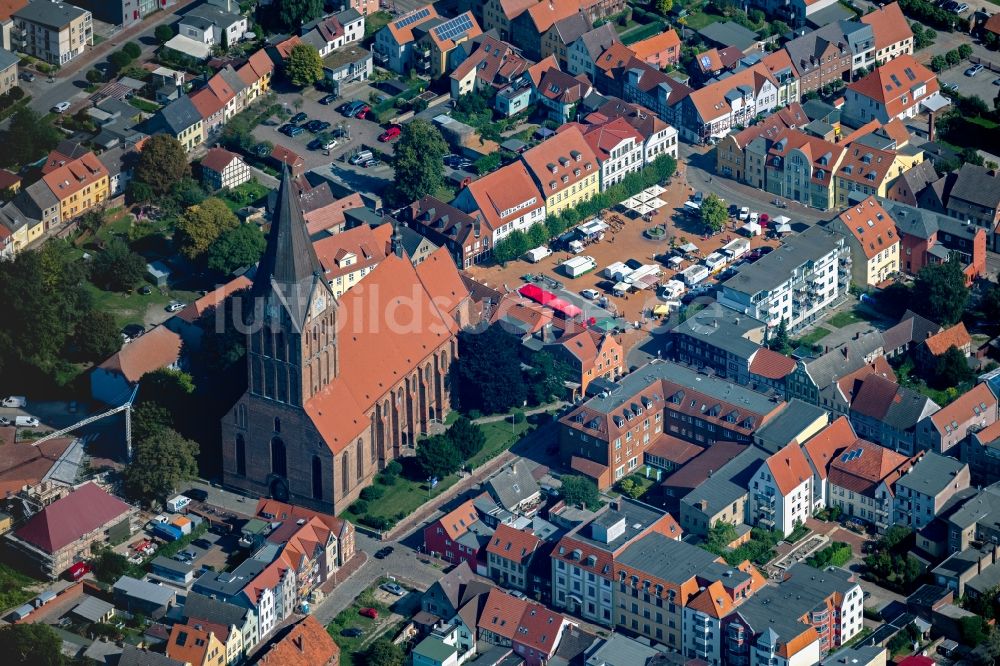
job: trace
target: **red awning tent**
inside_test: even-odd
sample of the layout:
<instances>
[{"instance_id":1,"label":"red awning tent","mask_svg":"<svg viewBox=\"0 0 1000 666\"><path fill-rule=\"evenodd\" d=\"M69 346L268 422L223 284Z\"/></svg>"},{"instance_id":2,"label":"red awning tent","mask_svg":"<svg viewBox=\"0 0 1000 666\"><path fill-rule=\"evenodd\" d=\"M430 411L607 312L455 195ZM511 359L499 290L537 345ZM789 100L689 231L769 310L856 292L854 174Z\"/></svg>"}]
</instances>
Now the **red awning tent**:
<instances>
[{"instance_id":1,"label":"red awning tent","mask_svg":"<svg viewBox=\"0 0 1000 666\"><path fill-rule=\"evenodd\" d=\"M556 296L556 295L533 284L528 284L523 286L519 289L519 293L529 299L547 307L567 318L572 318L581 314L582 310L578 307Z\"/></svg>"}]
</instances>

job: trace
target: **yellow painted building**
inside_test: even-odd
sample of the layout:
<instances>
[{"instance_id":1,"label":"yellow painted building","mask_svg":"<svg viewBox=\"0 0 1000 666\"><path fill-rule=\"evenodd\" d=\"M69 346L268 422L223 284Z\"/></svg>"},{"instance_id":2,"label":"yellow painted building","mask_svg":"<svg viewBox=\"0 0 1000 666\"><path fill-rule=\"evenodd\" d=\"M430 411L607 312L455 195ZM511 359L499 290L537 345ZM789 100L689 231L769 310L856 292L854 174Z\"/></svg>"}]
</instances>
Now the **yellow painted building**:
<instances>
[{"instance_id":1,"label":"yellow painted building","mask_svg":"<svg viewBox=\"0 0 1000 666\"><path fill-rule=\"evenodd\" d=\"M97 157L91 151L78 158L65 163L44 175L42 179L59 203L59 217L62 222L69 221L98 206L108 199L110 178L107 170Z\"/></svg>"},{"instance_id":2,"label":"yellow painted building","mask_svg":"<svg viewBox=\"0 0 1000 666\"><path fill-rule=\"evenodd\" d=\"M852 255L851 279L854 284L861 287L874 286L890 278L892 274L900 270L900 241L894 220L889 215L874 196L869 196L867 199L849 208L831 222L831 227L846 236Z\"/></svg>"},{"instance_id":3,"label":"yellow painted building","mask_svg":"<svg viewBox=\"0 0 1000 666\"><path fill-rule=\"evenodd\" d=\"M600 192L600 168L597 158L577 126L567 126L554 136L524 153L522 159L546 200L546 214L554 215L588 200Z\"/></svg>"},{"instance_id":4,"label":"yellow painted building","mask_svg":"<svg viewBox=\"0 0 1000 666\"><path fill-rule=\"evenodd\" d=\"M898 150L879 150L854 141L848 147L835 179L836 201L837 208L850 205L852 193L856 193L855 200L871 195L886 197L889 185L905 172L924 161L924 151L909 148Z\"/></svg>"},{"instance_id":5,"label":"yellow painted building","mask_svg":"<svg viewBox=\"0 0 1000 666\"><path fill-rule=\"evenodd\" d=\"M439 78L450 71L449 56L453 50L461 44L482 34L483 33L470 10L429 29L425 36L420 39L414 46L415 51L414 56L418 65L418 72L420 63L424 57L429 57L429 73L432 78Z\"/></svg>"}]
</instances>

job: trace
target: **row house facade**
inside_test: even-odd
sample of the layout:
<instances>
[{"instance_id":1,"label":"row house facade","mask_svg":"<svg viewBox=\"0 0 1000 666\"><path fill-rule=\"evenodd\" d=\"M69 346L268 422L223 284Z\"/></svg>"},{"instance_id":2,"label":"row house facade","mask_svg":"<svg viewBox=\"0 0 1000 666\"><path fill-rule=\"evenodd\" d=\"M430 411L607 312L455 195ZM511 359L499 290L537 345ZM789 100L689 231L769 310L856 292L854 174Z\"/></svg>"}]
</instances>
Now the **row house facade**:
<instances>
[{"instance_id":1,"label":"row house facade","mask_svg":"<svg viewBox=\"0 0 1000 666\"><path fill-rule=\"evenodd\" d=\"M693 142L704 142L710 139L719 139L725 136L734 128L749 125L755 117L769 113L777 107L777 87L764 64L760 64L709 84L688 94L682 103L682 118L681 131L685 138Z\"/></svg>"}]
</instances>

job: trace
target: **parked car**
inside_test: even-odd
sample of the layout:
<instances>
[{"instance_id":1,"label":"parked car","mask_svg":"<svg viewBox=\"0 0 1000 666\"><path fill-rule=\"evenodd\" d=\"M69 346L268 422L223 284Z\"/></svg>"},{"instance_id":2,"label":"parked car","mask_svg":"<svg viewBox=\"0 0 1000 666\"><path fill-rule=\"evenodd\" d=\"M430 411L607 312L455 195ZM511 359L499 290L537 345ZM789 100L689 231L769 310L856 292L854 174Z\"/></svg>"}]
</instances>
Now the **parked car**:
<instances>
[{"instance_id":1,"label":"parked car","mask_svg":"<svg viewBox=\"0 0 1000 666\"><path fill-rule=\"evenodd\" d=\"M36 78L34 74L30 72L20 72L19 78L24 81L29 82L33 82Z\"/></svg>"},{"instance_id":2,"label":"parked car","mask_svg":"<svg viewBox=\"0 0 1000 666\"><path fill-rule=\"evenodd\" d=\"M700 191L696 191L692 197L692 200L699 205L703 202L704 198L704 194Z\"/></svg>"},{"instance_id":3,"label":"parked car","mask_svg":"<svg viewBox=\"0 0 1000 666\"><path fill-rule=\"evenodd\" d=\"M191 488L182 493L186 497L196 501L203 502L207 500L208 494L205 490L197 488Z\"/></svg>"},{"instance_id":4,"label":"parked car","mask_svg":"<svg viewBox=\"0 0 1000 666\"><path fill-rule=\"evenodd\" d=\"M0 417L0 426L10 426L11 422L9 418L5 417Z\"/></svg>"},{"instance_id":5,"label":"parked car","mask_svg":"<svg viewBox=\"0 0 1000 666\"><path fill-rule=\"evenodd\" d=\"M176 312L184 308L185 304L178 301L172 301L166 306L165 310L171 313Z\"/></svg>"},{"instance_id":6,"label":"parked car","mask_svg":"<svg viewBox=\"0 0 1000 666\"><path fill-rule=\"evenodd\" d=\"M365 106L363 102L355 100L341 105L338 109L345 117L353 117L361 108Z\"/></svg>"},{"instance_id":7,"label":"parked car","mask_svg":"<svg viewBox=\"0 0 1000 666\"><path fill-rule=\"evenodd\" d=\"M964 74L969 77L974 77L984 69L984 66L981 64L976 64L971 66L965 70Z\"/></svg>"},{"instance_id":8,"label":"parked car","mask_svg":"<svg viewBox=\"0 0 1000 666\"><path fill-rule=\"evenodd\" d=\"M385 546L377 551L374 555L376 559L383 559L389 556L395 549L391 546Z\"/></svg>"},{"instance_id":9,"label":"parked car","mask_svg":"<svg viewBox=\"0 0 1000 666\"><path fill-rule=\"evenodd\" d=\"M359 614L366 617L373 619L378 619L378 612L375 608L367 607L359 610Z\"/></svg>"},{"instance_id":10,"label":"parked car","mask_svg":"<svg viewBox=\"0 0 1000 666\"><path fill-rule=\"evenodd\" d=\"M748 219L749 223L754 224L758 223L759 219L759 214L756 212L751 212Z\"/></svg>"},{"instance_id":11,"label":"parked car","mask_svg":"<svg viewBox=\"0 0 1000 666\"><path fill-rule=\"evenodd\" d=\"M292 116L290 120L291 123L296 124L302 123L304 121L308 118L307 114L303 112L299 112Z\"/></svg>"},{"instance_id":12,"label":"parked car","mask_svg":"<svg viewBox=\"0 0 1000 666\"><path fill-rule=\"evenodd\" d=\"M329 137L320 141L321 143L320 147L324 150L330 150L338 145L337 139Z\"/></svg>"},{"instance_id":13,"label":"parked car","mask_svg":"<svg viewBox=\"0 0 1000 666\"><path fill-rule=\"evenodd\" d=\"M333 94L328 94L318 101L323 105L328 105L338 99L337 95Z\"/></svg>"},{"instance_id":14,"label":"parked car","mask_svg":"<svg viewBox=\"0 0 1000 666\"><path fill-rule=\"evenodd\" d=\"M149 295L152 293L152 289L150 286L146 285L139 289L139 293L142 295Z\"/></svg>"},{"instance_id":15,"label":"parked car","mask_svg":"<svg viewBox=\"0 0 1000 666\"><path fill-rule=\"evenodd\" d=\"M10 408L24 408L27 404L27 399L23 396L9 396L0 401L0 406Z\"/></svg>"},{"instance_id":16,"label":"parked car","mask_svg":"<svg viewBox=\"0 0 1000 666\"><path fill-rule=\"evenodd\" d=\"M954 92L958 91L959 87L956 83L952 82L944 83L940 86L945 90Z\"/></svg>"},{"instance_id":17,"label":"parked car","mask_svg":"<svg viewBox=\"0 0 1000 666\"><path fill-rule=\"evenodd\" d=\"M745 206L740 208L738 219L741 221L746 221L750 216L750 211L748 207Z\"/></svg>"},{"instance_id":18,"label":"parked car","mask_svg":"<svg viewBox=\"0 0 1000 666\"><path fill-rule=\"evenodd\" d=\"M14 420L15 426L20 427L35 427L39 426L39 421L36 417L30 416L16 416Z\"/></svg>"},{"instance_id":19,"label":"parked car","mask_svg":"<svg viewBox=\"0 0 1000 666\"><path fill-rule=\"evenodd\" d=\"M996 78L998 79L994 79L992 82L993 85L1000 86L1000 78Z\"/></svg>"},{"instance_id":20,"label":"parked car","mask_svg":"<svg viewBox=\"0 0 1000 666\"><path fill-rule=\"evenodd\" d=\"M70 102L66 101L58 103L51 108L51 111L55 113L61 114L70 108Z\"/></svg>"},{"instance_id":21,"label":"parked car","mask_svg":"<svg viewBox=\"0 0 1000 666\"><path fill-rule=\"evenodd\" d=\"M589 300L595 299L600 295L597 291L593 289L585 289L580 292L580 295Z\"/></svg>"},{"instance_id":22,"label":"parked car","mask_svg":"<svg viewBox=\"0 0 1000 666\"><path fill-rule=\"evenodd\" d=\"M287 133L288 136L293 138L298 136L302 134L306 131L303 127L299 126L292 126Z\"/></svg>"},{"instance_id":23,"label":"parked car","mask_svg":"<svg viewBox=\"0 0 1000 666\"><path fill-rule=\"evenodd\" d=\"M210 549L213 545L205 539L198 539L194 541L193 540L192 545L205 549Z\"/></svg>"},{"instance_id":24,"label":"parked car","mask_svg":"<svg viewBox=\"0 0 1000 666\"><path fill-rule=\"evenodd\" d=\"M398 125L392 125L386 129L378 138L379 142L389 142L399 137L401 133L401 127Z\"/></svg>"},{"instance_id":25,"label":"parked car","mask_svg":"<svg viewBox=\"0 0 1000 666\"><path fill-rule=\"evenodd\" d=\"M355 118L360 119L366 119L367 115L371 110L369 106L363 105L354 115Z\"/></svg>"},{"instance_id":26,"label":"parked car","mask_svg":"<svg viewBox=\"0 0 1000 666\"><path fill-rule=\"evenodd\" d=\"M380 588L390 593L401 597L406 595L406 590L396 583L386 583L382 585L381 584Z\"/></svg>"},{"instance_id":27,"label":"parked car","mask_svg":"<svg viewBox=\"0 0 1000 666\"><path fill-rule=\"evenodd\" d=\"M360 166L364 168L372 168L381 165L381 162L377 159L372 158L362 162Z\"/></svg>"},{"instance_id":28,"label":"parked car","mask_svg":"<svg viewBox=\"0 0 1000 666\"><path fill-rule=\"evenodd\" d=\"M361 150L349 159L349 163L356 165L360 165L366 161L372 159L374 156L372 152L368 150Z\"/></svg>"},{"instance_id":29,"label":"parked car","mask_svg":"<svg viewBox=\"0 0 1000 666\"><path fill-rule=\"evenodd\" d=\"M957 14L961 14L969 10L969 5L965 3L961 3L955 8L954 12Z\"/></svg>"},{"instance_id":30,"label":"parked car","mask_svg":"<svg viewBox=\"0 0 1000 666\"><path fill-rule=\"evenodd\" d=\"M305 124L303 127L307 130L314 133L318 131L317 128L322 121L318 120L319 119L314 119Z\"/></svg>"},{"instance_id":31,"label":"parked car","mask_svg":"<svg viewBox=\"0 0 1000 666\"><path fill-rule=\"evenodd\" d=\"M362 636L365 632L361 629L356 627L349 627L351 628L346 628L341 631L341 635L345 637L358 637Z\"/></svg>"},{"instance_id":32,"label":"parked car","mask_svg":"<svg viewBox=\"0 0 1000 666\"><path fill-rule=\"evenodd\" d=\"M272 149L269 145L262 143L256 145L253 149L254 154L261 158L267 157L271 153Z\"/></svg>"},{"instance_id":33,"label":"parked car","mask_svg":"<svg viewBox=\"0 0 1000 666\"><path fill-rule=\"evenodd\" d=\"M787 204L785 201L776 198L770 203L776 207L782 209L787 208Z\"/></svg>"},{"instance_id":34,"label":"parked car","mask_svg":"<svg viewBox=\"0 0 1000 666\"><path fill-rule=\"evenodd\" d=\"M123 337L126 337L132 340L136 339L144 334L145 328L139 324L131 324L124 327L121 332Z\"/></svg>"}]
</instances>

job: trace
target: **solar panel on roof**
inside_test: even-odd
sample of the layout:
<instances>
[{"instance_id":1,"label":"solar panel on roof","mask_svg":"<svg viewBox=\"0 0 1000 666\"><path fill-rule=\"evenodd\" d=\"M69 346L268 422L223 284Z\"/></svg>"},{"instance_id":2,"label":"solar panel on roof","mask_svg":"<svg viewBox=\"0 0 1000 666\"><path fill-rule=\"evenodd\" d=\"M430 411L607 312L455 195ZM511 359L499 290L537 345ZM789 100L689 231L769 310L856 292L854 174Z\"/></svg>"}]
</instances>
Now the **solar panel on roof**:
<instances>
[{"instance_id":1,"label":"solar panel on roof","mask_svg":"<svg viewBox=\"0 0 1000 666\"><path fill-rule=\"evenodd\" d=\"M703 69L707 69L711 64L711 59L707 56L703 55L701 58L701 62Z\"/></svg>"},{"instance_id":2,"label":"solar panel on roof","mask_svg":"<svg viewBox=\"0 0 1000 666\"><path fill-rule=\"evenodd\" d=\"M911 68L908 67L904 69L904 72L908 79L912 81L916 80L916 77L914 73Z\"/></svg>"},{"instance_id":3,"label":"solar panel on roof","mask_svg":"<svg viewBox=\"0 0 1000 666\"><path fill-rule=\"evenodd\" d=\"M397 29L403 28L410 25L419 20L429 15L429 8L423 8L413 13L398 20L394 24Z\"/></svg>"},{"instance_id":4,"label":"solar panel on roof","mask_svg":"<svg viewBox=\"0 0 1000 666\"><path fill-rule=\"evenodd\" d=\"M443 41L452 39L469 31L472 27L472 21L470 16L465 14L444 23L434 29L435 33L439 40Z\"/></svg>"}]
</instances>

